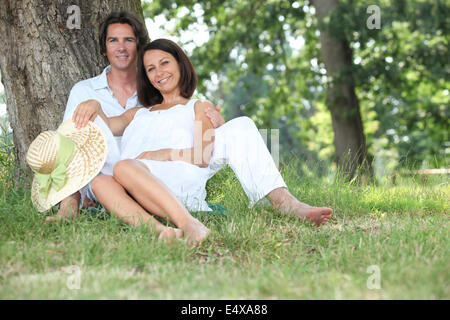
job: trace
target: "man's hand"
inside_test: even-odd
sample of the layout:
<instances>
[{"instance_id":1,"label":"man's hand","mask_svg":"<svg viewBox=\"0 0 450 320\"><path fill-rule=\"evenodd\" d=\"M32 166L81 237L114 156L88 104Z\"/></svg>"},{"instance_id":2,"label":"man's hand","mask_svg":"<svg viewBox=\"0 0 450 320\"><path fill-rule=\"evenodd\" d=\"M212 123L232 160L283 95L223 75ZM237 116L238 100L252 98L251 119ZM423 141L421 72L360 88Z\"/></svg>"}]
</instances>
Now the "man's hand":
<instances>
[{"instance_id":1,"label":"man's hand","mask_svg":"<svg viewBox=\"0 0 450 320\"><path fill-rule=\"evenodd\" d=\"M82 128L86 126L89 120L90 121L94 121L97 116L99 113L99 109L101 109L101 106L99 102L95 100L88 100L79 104L75 110L73 114L72 119L74 123L76 128Z\"/></svg>"},{"instance_id":2,"label":"man's hand","mask_svg":"<svg viewBox=\"0 0 450 320\"><path fill-rule=\"evenodd\" d=\"M206 115L210 120L214 128L214 129L219 127L225 123L225 121L221 115L220 112L221 108L218 104L215 108L216 109L211 108L207 108L205 111Z\"/></svg>"},{"instance_id":3,"label":"man's hand","mask_svg":"<svg viewBox=\"0 0 450 320\"><path fill-rule=\"evenodd\" d=\"M169 161L170 159L170 153L171 149L159 149L161 150L143 152L135 159L143 159L161 161Z\"/></svg>"}]
</instances>

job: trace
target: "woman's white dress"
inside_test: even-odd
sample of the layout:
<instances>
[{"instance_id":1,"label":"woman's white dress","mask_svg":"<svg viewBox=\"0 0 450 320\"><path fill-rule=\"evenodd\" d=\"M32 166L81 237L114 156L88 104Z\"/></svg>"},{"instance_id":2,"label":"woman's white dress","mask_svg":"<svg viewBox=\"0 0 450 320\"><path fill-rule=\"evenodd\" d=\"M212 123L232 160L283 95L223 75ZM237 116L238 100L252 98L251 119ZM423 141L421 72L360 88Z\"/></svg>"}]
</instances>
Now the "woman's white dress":
<instances>
[{"instance_id":1,"label":"woman's white dress","mask_svg":"<svg viewBox=\"0 0 450 320\"><path fill-rule=\"evenodd\" d=\"M195 117L194 106L197 99L191 99L186 105L178 104L166 110L151 111L151 109L142 108L136 112L135 117L124 131L121 143L121 159L134 159L144 151L153 151L161 149L179 149L192 148L194 144L194 131ZM209 168L202 168L184 161L166 161L144 160L138 159L148 167L152 174L162 181L190 211L211 211L206 202L206 182L211 175Z\"/></svg>"}]
</instances>

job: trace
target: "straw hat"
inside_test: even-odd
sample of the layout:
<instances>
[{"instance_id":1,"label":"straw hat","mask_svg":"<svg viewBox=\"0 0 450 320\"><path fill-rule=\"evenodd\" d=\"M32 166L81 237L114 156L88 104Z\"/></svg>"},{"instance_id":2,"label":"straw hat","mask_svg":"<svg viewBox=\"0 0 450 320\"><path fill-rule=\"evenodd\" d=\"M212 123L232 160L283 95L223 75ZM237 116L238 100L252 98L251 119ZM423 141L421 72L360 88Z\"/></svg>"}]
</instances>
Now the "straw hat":
<instances>
[{"instance_id":1,"label":"straw hat","mask_svg":"<svg viewBox=\"0 0 450 320\"><path fill-rule=\"evenodd\" d=\"M56 131L46 131L42 133L30 144L26 158L28 164L35 173L31 190L31 197L33 204L39 212L44 212L70 195L87 185L101 170L105 162L107 154L106 138L97 125L90 121L84 128L76 129L72 120L68 119L62 123Z\"/></svg>"}]
</instances>

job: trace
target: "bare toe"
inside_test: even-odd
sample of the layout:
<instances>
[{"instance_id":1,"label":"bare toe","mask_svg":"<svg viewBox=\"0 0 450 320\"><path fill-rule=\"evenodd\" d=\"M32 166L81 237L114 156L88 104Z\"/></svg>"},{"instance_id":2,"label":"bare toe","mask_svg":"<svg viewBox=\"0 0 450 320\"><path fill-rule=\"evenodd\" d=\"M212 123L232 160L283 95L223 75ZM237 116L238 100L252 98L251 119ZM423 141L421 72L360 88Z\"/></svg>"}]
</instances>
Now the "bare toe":
<instances>
[{"instance_id":1,"label":"bare toe","mask_svg":"<svg viewBox=\"0 0 450 320\"><path fill-rule=\"evenodd\" d=\"M58 211L55 216L50 216L45 218L45 223L52 223L63 220L67 222L68 219L74 219L78 217L79 213L78 208L76 207L66 207L62 206Z\"/></svg>"},{"instance_id":2,"label":"bare toe","mask_svg":"<svg viewBox=\"0 0 450 320\"><path fill-rule=\"evenodd\" d=\"M60 216L56 215L58 216L50 216L46 217L45 222L46 223L53 223L61 221L65 219L67 217Z\"/></svg>"},{"instance_id":3,"label":"bare toe","mask_svg":"<svg viewBox=\"0 0 450 320\"><path fill-rule=\"evenodd\" d=\"M195 219L196 220L189 224L184 228L184 234L186 238L188 247L189 246L194 246L198 244L209 236L210 232L210 230L199 221Z\"/></svg>"},{"instance_id":4,"label":"bare toe","mask_svg":"<svg viewBox=\"0 0 450 320\"><path fill-rule=\"evenodd\" d=\"M333 213L332 209L325 207L310 207L305 217L313 223L314 225L319 226L327 222L331 217L332 211Z\"/></svg>"},{"instance_id":5,"label":"bare toe","mask_svg":"<svg viewBox=\"0 0 450 320\"><path fill-rule=\"evenodd\" d=\"M57 221L61 219L56 217L50 216L48 216L47 218L46 216L45 223L52 223Z\"/></svg>"},{"instance_id":6,"label":"bare toe","mask_svg":"<svg viewBox=\"0 0 450 320\"><path fill-rule=\"evenodd\" d=\"M173 244L173 241L176 239L180 239L183 235L183 231L180 229L173 228L171 227L167 227L166 229L162 231L159 235L158 240L162 240L166 241L170 244Z\"/></svg>"}]
</instances>

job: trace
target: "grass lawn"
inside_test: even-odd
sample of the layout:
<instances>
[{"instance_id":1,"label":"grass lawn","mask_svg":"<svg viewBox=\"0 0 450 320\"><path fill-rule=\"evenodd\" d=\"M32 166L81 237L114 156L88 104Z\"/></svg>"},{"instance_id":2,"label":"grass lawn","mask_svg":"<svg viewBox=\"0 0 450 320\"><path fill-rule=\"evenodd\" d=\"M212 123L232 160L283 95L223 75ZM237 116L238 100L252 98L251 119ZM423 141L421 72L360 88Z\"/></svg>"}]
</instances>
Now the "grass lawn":
<instances>
[{"instance_id":1,"label":"grass lawn","mask_svg":"<svg viewBox=\"0 0 450 320\"><path fill-rule=\"evenodd\" d=\"M444 178L422 184L412 179L401 181L396 185L361 186L341 183L325 179L316 180L313 175L298 175L292 166L283 170L283 175L292 193L302 201L318 206L328 206L334 209L334 216L325 226L318 228L291 217L278 214L269 207L247 208L247 198L230 169L223 170L208 183L209 201L223 203L230 210L224 216L202 214L198 216L212 231L211 237L197 248L187 248L181 241L172 246L162 243L144 227L130 228L112 216L104 218L94 217L85 212L76 220L70 223L44 224L45 216L36 212L31 205L29 192L2 181L0 197L0 299L450 299L449 190L448 181Z\"/></svg>"}]
</instances>

